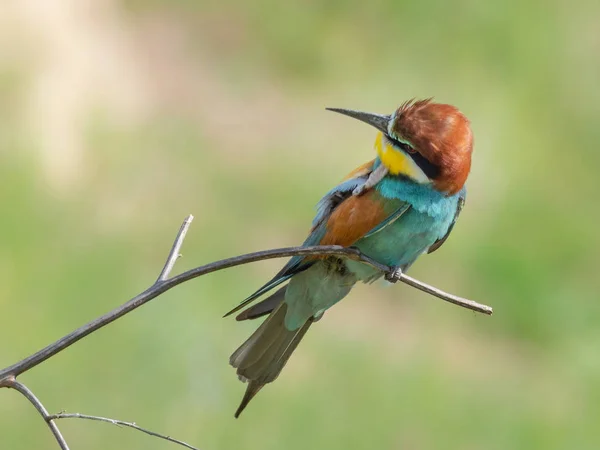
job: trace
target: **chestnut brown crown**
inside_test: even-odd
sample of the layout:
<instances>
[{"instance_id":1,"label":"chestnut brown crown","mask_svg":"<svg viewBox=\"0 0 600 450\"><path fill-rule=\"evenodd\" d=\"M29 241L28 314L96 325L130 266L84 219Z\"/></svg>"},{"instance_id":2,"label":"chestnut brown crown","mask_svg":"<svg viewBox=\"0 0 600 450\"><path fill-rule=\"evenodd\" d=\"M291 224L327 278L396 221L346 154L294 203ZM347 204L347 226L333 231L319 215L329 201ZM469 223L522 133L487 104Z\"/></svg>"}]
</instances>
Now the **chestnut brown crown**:
<instances>
[{"instance_id":1,"label":"chestnut brown crown","mask_svg":"<svg viewBox=\"0 0 600 450\"><path fill-rule=\"evenodd\" d=\"M430 99L416 101L412 100L401 105L393 116L388 128L391 137L411 144L412 150L417 152L431 164L438 168L437 175L431 180L438 191L455 194L462 188L468 176L471 165L471 157L473 146L473 137L468 119L454 106L446 104L435 103Z\"/></svg>"}]
</instances>

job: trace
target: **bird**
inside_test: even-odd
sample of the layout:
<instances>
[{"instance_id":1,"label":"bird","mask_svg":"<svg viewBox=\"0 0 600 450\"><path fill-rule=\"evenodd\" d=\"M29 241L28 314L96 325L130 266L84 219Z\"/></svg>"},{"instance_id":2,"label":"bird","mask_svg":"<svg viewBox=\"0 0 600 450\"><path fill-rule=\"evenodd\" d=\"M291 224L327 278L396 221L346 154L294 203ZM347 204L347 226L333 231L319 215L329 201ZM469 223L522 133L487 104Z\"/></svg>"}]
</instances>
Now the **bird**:
<instances>
[{"instance_id":1,"label":"bird","mask_svg":"<svg viewBox=\"0 0 600 450\"><path fill-rule=\"evenodd\" d=\"M339 108L327 109L369 124L377 130L374 144L376 157L354 170L318 202L316 215L303 246L324 245L337 245L356 248L366 255L396 270L396 274L406 271L420 255L437 250L450 235L466 200L465 183L470 172L473 147L473 136L469 120L455 106L436 102L430 99L404 101L392 114L386 115ZM248 385L235 415L237 419L257 393L267 384L275 380L310 327L324 316L325 311L344 298L357 282L371 283L383 276L377 269L360 262L333 256L319 257L295 256L269 281L225 315L224 318L243 309L235 318L240 321L268 316L256 330L231 356L229 362L236 369L239 379ZM274 290L270 296L252 306L253 301ZM385 275L389 282L398 279Z\"/></svg>"}]
</instances>

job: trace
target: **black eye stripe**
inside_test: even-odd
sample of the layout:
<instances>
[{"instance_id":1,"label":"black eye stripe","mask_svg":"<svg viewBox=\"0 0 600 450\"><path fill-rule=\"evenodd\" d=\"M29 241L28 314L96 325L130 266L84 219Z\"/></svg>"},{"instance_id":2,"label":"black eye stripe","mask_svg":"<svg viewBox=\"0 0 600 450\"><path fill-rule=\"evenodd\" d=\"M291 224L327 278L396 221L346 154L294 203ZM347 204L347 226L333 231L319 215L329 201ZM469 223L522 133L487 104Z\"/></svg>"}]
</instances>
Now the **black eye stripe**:
<instances>
[{"instance_id":1,"label":"black eye stripe","mask_svg":"<svg viewBox=\"0 0 600 450\"><path fill-rule=\"evenodd\" d=\"M417 151L413 153L409 153L410 156L424 173L428 178L433 179L437 178L440 174L440 167L432 163Z\"/></svg>"},{"instance_id":2,"label":"black eye stripe","mask_svg":"<svg viewBox=\"0 0 600 450\"><path fill-rule=\"evenodd\" d=\"M393 145L401 149L412 158L412 159L428 178L433 179L437 178L440 173L440 167L432 163L423 156L420 152L416 151L406 144L399 141L389 136L386 137L393 143Z\"/></svg>"}]
</instances>

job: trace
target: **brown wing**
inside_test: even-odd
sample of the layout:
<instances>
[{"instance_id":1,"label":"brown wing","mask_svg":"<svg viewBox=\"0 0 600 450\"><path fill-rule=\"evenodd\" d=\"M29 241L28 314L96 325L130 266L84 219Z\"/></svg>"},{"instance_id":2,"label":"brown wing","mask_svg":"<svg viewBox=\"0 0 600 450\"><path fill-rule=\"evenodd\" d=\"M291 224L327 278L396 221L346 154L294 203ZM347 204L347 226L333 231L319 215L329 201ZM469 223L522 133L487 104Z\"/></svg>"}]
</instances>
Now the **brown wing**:
<instances>
[{"instance_id":1,"label":"brown wing","mask_svg":"<svg viewBox=\"0 0 600 450\"><path fill-rule=\"evenodd\" d=\"M382 197L377 191L372 190L360 196L351 196L345 199L331 214L326 223L326 232L324 236L320 241L320 245L333 245L350 246L386 220L390 214L385 211Z\"/></svg>"},{"instance_id":2,"label":"brown wing","mask_svg":"<svg viewBox=\"0 0 600 450\"><path fill-rule=\"evenodd\" d=\"M372 170L374 159L355 169L346 177L344 182L324 196L318 204L318 212L313 224L309 237L305 240L304 245L315 245L322 244L323 235L330 241L335 240L333 235L328 232L328 225L334 213L344 204L353 198L352 193L357 183L366 181ZM272 279L230 311L224 317L234 313L247 306L261 296L290 278L293 274L303 270L311 265L318 257L293 257ZM282 300L285 294L285 286L274 294L238 315L237 320L243 320L260 317L272 311ZM342 208L347 213L354 211L356 218L361 206L351 202L351 208ZM357 223L355 219L350 225L354 233L366 225ZM347 239L347 233L342 232L342 238L338 244L343 246ZM344 220L343 213L339 219ZM334 232L340 231L338 226ZM353 178L356 183L352 183Z\"/></svg>"}]
</instances>

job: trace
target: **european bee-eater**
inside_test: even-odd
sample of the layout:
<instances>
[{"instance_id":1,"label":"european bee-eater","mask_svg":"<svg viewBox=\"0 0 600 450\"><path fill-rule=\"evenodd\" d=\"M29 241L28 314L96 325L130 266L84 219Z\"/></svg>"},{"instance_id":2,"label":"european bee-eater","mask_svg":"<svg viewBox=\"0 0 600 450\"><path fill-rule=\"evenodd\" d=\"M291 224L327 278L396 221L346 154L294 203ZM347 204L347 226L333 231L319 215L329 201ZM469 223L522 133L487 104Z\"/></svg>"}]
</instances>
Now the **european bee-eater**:
<instances>
[{"instance_id":1,"label":"european bee-eater","mask_svg":"<svg viewBox=\"0 0 600 450\"><path fill-rule=\"evenodd\" d=\"M441 246L450 233L465 201L466 192L464 186L470 170L473 139L468 119L455 106L435 103L430 100L404 102L391 116L334 108L330 110L355 118L375 127L378 131L375 141L376 158L351 172L342 183L331 190L320 200L310 233L303 245L331 245L352 246L381 263L406 271L421 254L432 252ZM258 328L229 358L241 381L249 383L235 416L236 418L264 385L275 380L310 326L322 317L325 311L344 298L358 281L369 282L381 277L382 273L362 263L337 257L298 257L291 259L271 280L226 315L231 314L245 307L262 295L287 282L268 298L246 309L237 316L237 320L253 319L269 314L267 318Z\"/></svg>"}]
</instances>

